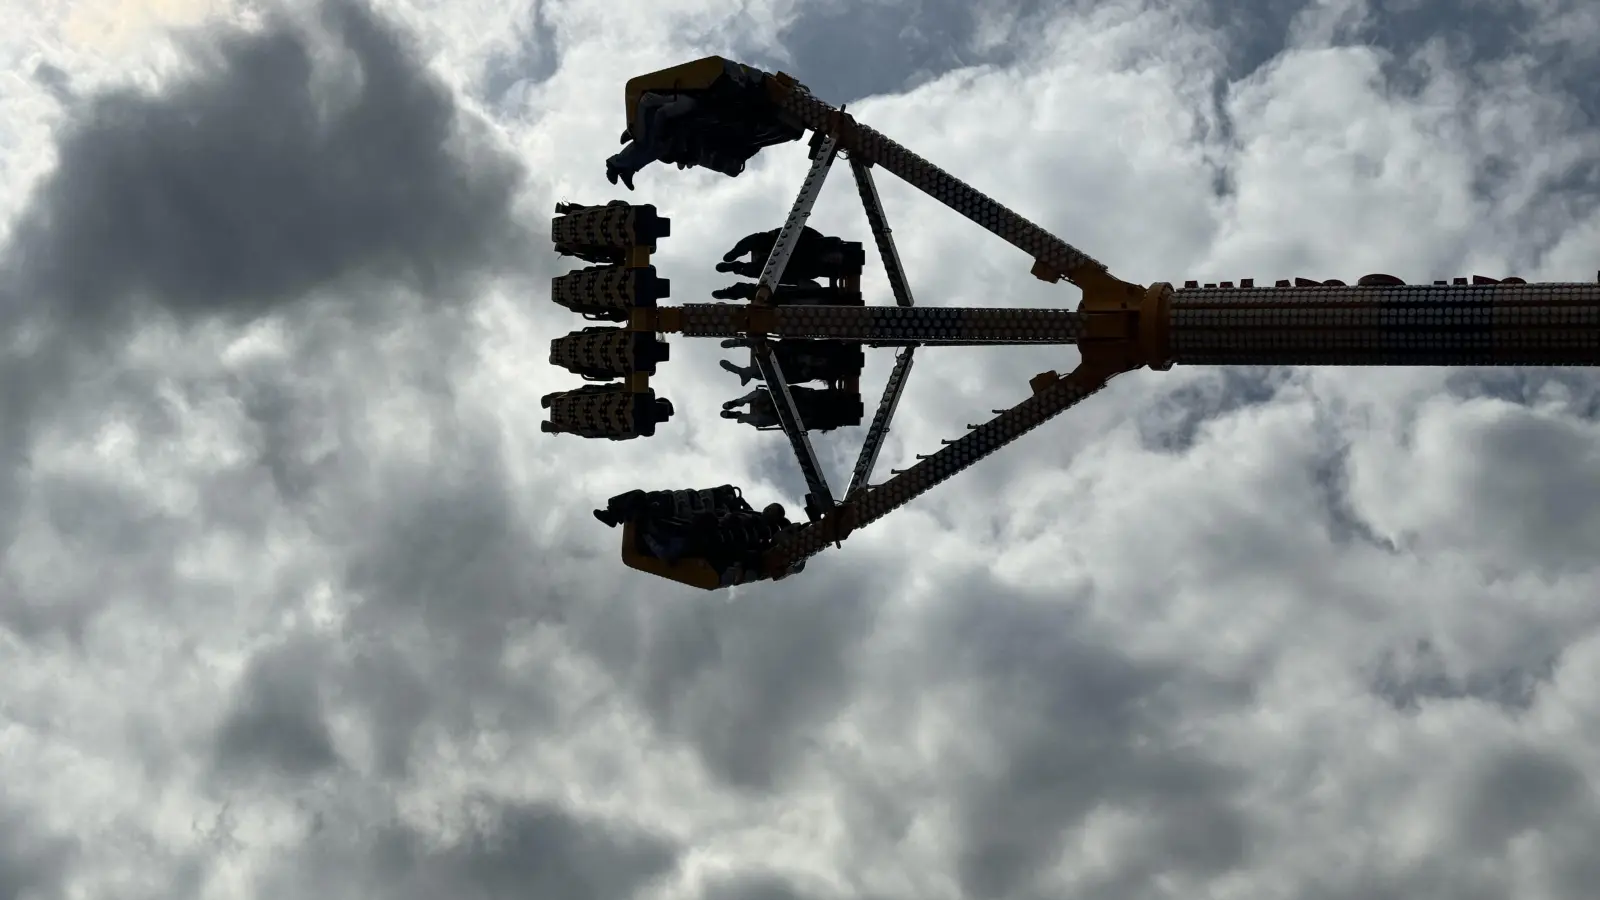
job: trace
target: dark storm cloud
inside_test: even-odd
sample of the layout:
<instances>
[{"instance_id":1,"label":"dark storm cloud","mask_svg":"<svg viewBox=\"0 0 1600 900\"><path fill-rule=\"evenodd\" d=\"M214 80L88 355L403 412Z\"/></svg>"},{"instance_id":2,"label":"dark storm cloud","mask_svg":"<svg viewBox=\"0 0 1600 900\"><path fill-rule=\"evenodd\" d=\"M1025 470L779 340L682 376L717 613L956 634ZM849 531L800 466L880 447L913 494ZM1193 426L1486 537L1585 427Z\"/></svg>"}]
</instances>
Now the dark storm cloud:
<instances>
[{"instance_id":1,"label":"dark storm cloud","mask_svg":"<svg viewBox=\"0 0 1600 900\"><path fill-rule=\"evenodd\" d=\"M419 728L427 721L441 691L430 683L414 661L398 648L380 642L370 642L359 650L347 673L341 693L364 712L373 741L378 772L386 778L403 778L409 774L415 736Z\"/></svg>"},{"instance_id":2,"label":"dark storm cloud","mask_svg":"<svg viewBox=\"0 0 1600 900\"><path fill-rule=\"evenodd\" d=\"M1422 639L1401 650L1391 650L1381 656L1371 675L1372 690L1399 711L1413 713L1434 700L1475 699L1494 704L1510 712L1524 711L1532 705L1540 688L1551 681L1556 669L1559 654L1548 654L1523 666L1477 669L1452 674L1444 657L1428 639Z\"/></svg>"},{"instance_id":3,"label":"dark storm cloud","mask_svg":"<svg viewBox=\"0 0 1600 900\"><path fill-rule=\"evenodd\" d=\"M1527 49L1539 16L1525 3L1474 3L1464 15L1461 4L1450 0L1367 0L1363 17L1349 17L1328 35L1336 43L1358 43L1388 50L1402 60L1432 41L1449 45L1460 57L1488 63ZM1210 0L1209 10L1228 38L1224 47L1229 59L1228 77L1241 78L1269 63L1292 44L1296 27L1304 27L1305 17L1317 11L1316 5L1300 0L1257 0L1241 5ZM1546 52L1541 65L1554 69L1581 62L1566 55ZM1391 77L1407 77L1402 68L1390 70ZM1344 4L1354 10L1357 3Z\"/></svg>"},{"instance_id":4,"label":"dark storm cloud","mask_svg":"<svg viewBox=\"0 0 1600 900\"><path fill-rule=\"evenodd\" d=\"M973 41L980 16L1016 17L1019 30L1057 7L1039 0L1000 0L979 5L956 0L890 0L886 2L800 3L795 17L777 36L790 55L787 61L777 60L758 50L735 48L730 51L738 60L772 71L786 71L796 75L819 97L837 105L880 94L893 93L962 68L986 64L1003 65L1016 58L1018 41L1001 40L991 49L976 48Z\"/></svg>"},{"instance_id":5,"label":"dark storm cloud","mask_svg":"<svg viewBox=\"0 0 1600 900\"><path fill-rule=\"evenodd\" d=\"M764 873L741 873L717 879L709 884L701 895L701 900L811 900L810 895L803 893L793 884L781 876Z\"/></svg>"},{"instance_id":6,"label":"dark storm cloud","mask_svg":"<svg viewBox=\"0 0 1600 900\"><path fill-rule=\"evenodd\" d=\"M273 648L255 660L217 737L216 757L232 771L313 775L339 764L321 703L336 696L367 722L383 779L408 777L418 733L429 723L493 741L501 730L560 740L549 683L506 668L507 645L534 630L557 624L634 696L661 732L692 746L711 775L742 789L781 789L858 686L861 646L900 576L819 560L803 578L727 596L672 593L643 574L612 582L562 578L567 561L520 511L499 446L453 413L443 387L409 429L435 437L426 459L407 466L364 455L373 438L327 430L349 416L351 398L318 392L318 354L302 348L295 363L314 374L302 381L282 372L231 385L256 436L260 470L253 481L207 484L204 503L222 507L291 502L343 570L337 589L358 603L344 636L351 658L334 661L307 643ZM966 722L983 763L953 783L959 874L970 896L1061 896L1041 885L1055 855L1097 808L1137 815L1140 831L1082 897L1141 897L1162 874L1206 880L1250 863L1253 836L1233 800L1240 774L1177 741L1172 729L1183 720L1247 702L1240 689L1174 665L1132 659L1098 636L1060 597L1023 596L987 578L942 585L911 683L973 685L978 698ZM187 274L189 249L146 237L105 257L121 275L61 278L81 324L114 320L107 310L126 287L186 319L213 313L249 318L323 284L392 276L420 289L447 288L459 272L493 261L493 248L387 218L406 215L387 190L413 191L388 154L443 167L437 183L423 173L421 195L435 213L460 213L510 182L446 155L392 148L389 142L442 135L427 89L378 91L361 81L320 127L345 135L338 154L318 144L299 148L366 186L305 175L314 190L349 191L330 245L302 246L300 217L272 226L206 212L207 190L162 167L131 170L166 175L165 201L134 204L113 195L115 211L138 206L148 222L179 208L189 235L228 246ZM344 827L327 824L282 864L295 889L262 889L262 896L338 896L335 885L352 884L349 896L627 898L674 869L682 850L667 838L548 804L487 800L471 805L467 834L445 844L363 809ZM237 87L233 99L272 96L250 72L303 74L306 43L287 27L229 41L204 77ZM1188 446L1204 418L1272 397L1268 381L1230 385L1225 375L1217 389L1172 397L1152 421L1150 440ZM900 81L949 65L930 47L958 40L927 20L901 59L893 38L873 49ZM816 56L791 68L831 100L878 83L866 72ZM802 900L807 892L776 874L746 874L712 884L709 899ZM364 12L329 13L363 72L386 44ZM885 790L877 828L891 837L940 796ZM1548 804L1472 831L1484 847L1562 812ZM1534 784L1544 798L1565 781L1488 773L1474 816L1484 823L1502 782ZM119 525L57 503L62 528L103 529L109 543ZM489 201L479 237L502 237L507 189ZM293 258L281 268L250 264L248 248L264 244ZM969 18L971 5L928 3L919 15ZM423 123L408 131L370 116L393 107ZM266 176L279 186L304 169L271 161ZM80 222L77 231L103 241L124 231ZM357 125L333 129L349 115L383 136L369 147ZM229 202L285 207L216 187ZM389 390L390 370L372 371L370 392ZM512 60L485 80L540 64ZM0 828L0 890L10 851ZM190 98L190 108L218 117L228 112ZM163 559L161 543L143 545L140 558ZM887 35L897 26L887 16L867 23ZM208 508L207 521L231 521L225 508ZM138 193L101 173L100 186ZM1376 888L1363 898L1407 895ZM149 143L171 153L177 138ZM616 565L613 553L584 566ZM180 135L188 118L168 115Z\"/></svg>"},{"instance_id":7,"label":"dark storm cloud","mask_svg":"<svg viewBox=\"0 0 1600 900\"><path fill-rule=\"evenodd\" d=\"M1336 437L1320 446L1320 456L1310 474L1320 495L1329 537L1336 546L1348 546L1354 543L1376 548L1388 554L1396 554L1400 552L1394 541L1380 534L1362 514L1350 494L1350 451L1348 443Z\"/></svg>"},{"instance_id":8,"label":"dark storm cloud","mask_svg":"<svg viewBox=\"0 0 1600 900\"><path fill-rule=\"evenodd\" d=\"M426 293L449 293L460 275L506 260L515 230L507 206L521 178L516 162L469 137L448 89L425 71L401 36L354 0L336 0L322 6L320 20L343 54L333 67L316 65L318 36L282 19L261 33L209 32L188 42L193 71L155 95L125 88L92 97L77 111L58 142L59 169L44 182L23 217L12 255L20 259L28 300L91 322L117 318L137 298L182 315L258 315L317 288L354 276L406 283Z\"/></svg>"},{"instance_id":9,"label":"dark storm cloud","mask_svg":"<svg viewBox=\"0 0 1600 900\"><path fill-rule=\"evenodd\" d=\"M671 870L679 851L666 839L635 829L577 817L563 809L549 804L504 804L489 802L485 811L488 822L484 827L444 853L433 856L414 852L404 855L399 870L408 874L435 869L448 874L448 881L490 897L560 897L566 900L609 900L631 897L650 880Z\"/></svg>"},{"instance_id":10,"label":"dark storm cloud","mask_svg":"<svg viewBox=\"0 0 1600 900\"><path fill-rule=\"evenodd\" d=\"M1207 709L1236 708L1248 702L1247 690L1197 671L1131 659L1096 638L1071 597L1027 596L981 575L949 586L928 623L926 651L935 679L952 678L974 690L983 723L971 735L981 761L956 784L960 849L955 864L964 889L975 897L1031 897L1046 889L1040 881L1089 814L1103 807L1141 816L1145 831L1109 870L1103 896L1124 896L1159 874L1211 877L1247 864L1249 843L1246 821L1231 796L1244 782L1242 774L1192 748L1181 747L1167 729L1173 723Z\"/></svg>"},{"instance_id":11,"label":"dark storm cloud","mask_svg":"<svg viewBox=\"0 0 1600 900\"><path fill-rule=\"evenodd\" d=\"M1600 114L1600 57L1585 50L1593 35L1552 33L1547 27L1551 11L1575 12L1580 4L1561 0L1548 3L1473 3L1466 14L1454 0L1371 0L1344 6L1362 14L1344 17L1336 27L1325 28L1320 36L1335 46L1368 46L1383 52L1381 63L1388 93L1411 96L1421 90L1435 73L1415 61L1426 48L1439 51L1452 62L1474 92L1493 91L1505 84L1509 70L1545 95L1571 105L1557 128L1592 127ZM1225 95L1227 84L1268 68L1305 37L1296 34L1319 9L1303 0L1253 0L1243 3L1207 0L1208 18L1219 34L1228 64L1215 88L1219 102ZM1588 160L1537 186L1538 196L1524 206L1532 213L1519 216L1518 229L1526 233L1550 227L1550 205L1560 203L1563 223L1594 208L1596 188L1600 186L1600 162ZM1467 147L1475 155L1473 192L1484 198L1498 198L1513 176L1527 172L1523 142L1531 135L1507 135L1514 142L1509 156L1493 147ZM1231 133L1232 123L1224 111L1219 119L1224 141ZM1231 187L1226 172L1222 177L1224 191Z\"/></svg>"},{"instance_id":12,"label":"dark storm cloud","mask_svg":"<svg viewBox=\"0 0 1600 900\"><path fill-rule=\"evenodd\" d=\"M322 538L344 549L342 591L357 601L342 634L354 659L340 674L340 696L358 709L370 728L380 767L393 776L407 771L415 730L426 720L459 734L520 733L549 725L554 712L550 688L540 671L513 673L504 668L507 644L563 620L570 600L550 575L564 560L543 543L515 507L499 445L480 437L476 423L455 421L440 413L439 445L425 462L373 472L371 494L344 490L342 480L331 480L317 504L330 510Z\"/></svg>"},{"instance_id":13,"label":"dark storm cloud","mask_svg":"<svg viewBox=\"0 0 1600 900\"><path fill-rule=\"evenodd\" d=\"M286 503L294 503L308 497L315 485L335 467L338 459L336 450L318 447L325 442L323 433L335 412L328 397L319 395L314 386L298 383L291 376L241 379L235 389L244 413L256 431L258 463L268 474L279 498Z\"/></svg>"},{"instance_id":14,"label":"dark storm cloud","mask_svg":"<svg viewBox=\"0 0 1600 900\"><path fill-rule=\"evenodd\" d=\"M1205 423L1241 409L1269 402L1289 379L1289 370L1255 367L1211 367L1187 375L1185 383L1173 389L1162 390L1142 406L1136 422L1140 443L1146 449L1162 452L1181 454L1192 447L1201 428Z\"/></svg>"},{"instance_id":15,"label":"dark storm cloud","mask_svg":"<svg viewBox=\"0 0 1600 900\"><path fill-rule=\"evenodd\" d=\"M890 580L853 566L849 571L808 573L809 579L756 588L750 597L730 604L723 595L685 596L638 610L633 639L625 644L612 640L595 648L623 682L632 686L658 729L693 746L712 775L739 788L761 791L778 787L813 746L806 737L832 718L856 684L856 652L871 631Z\"/></svg>"},{"instance_id":16,"label":"dark storm cloud","mask_svg":"<svg viewBox=\"0 0 1600 900\"><path fill-rule=\"evenodd\" d=\"M307 640L292 640L257 654L236 691L233 708L217 734L215 753L219 768L228 775L264 771L298 778L314 775L339 763L325 717L319 681L322 664L320 648Z\"/></svg>"},{"instance_id":17,"label":"dark storm cloud","mask_svg":"<svg viewBox=\"0 0 1600 900\"><path fill-rule=\"evenodd\" d=\"M485 727L474 711L493 709L495 729L547 728L555 711L548 685L535 675L509 673L501 666L507 641L556 625L575 650L588 655L647 715L663 736L691 746L713 776L741 789L773 790L806 758L810 730L827 722L850 696L858 647L869 634L891 578L881 573L852 570L752 588L748 599L680 590L630 572L617 577L620 590L610 591L586 578L562 576L568 568L615 566L614 556L574 560L564 547L543 542L514 504L498 446L475 438L444 439L424 469L384 472L380 481L392 487L380 496L342 496L330 504L341 512L325 539L348 549L344 586L359 602L345 633L359 659L340 691L365 712L387 769L403 772L413 732L425 718L467 730ZM566 514L593 524L585 508ZM450 434L472 434L465 425Z\"/></svg>"},{"instance_id":18,"label":"dark storm cloud","mask_svg":"<svg viewBox=\"0 0 1600 900\"><path fill-rule=\"evenodd\" d=\"M1467 845L1477 853L1504 853L1509 841L1526 832L1553 829L1567 825L1575 812L1595 809L1595 799L1583 774L1573 763L1552 751L1529 748L1517 748L1496 755L1485 763L1472 777L1463 798L1464 807L1461 825Z\"/></svg>"},{"instance_id":19,"label":"dark storm cloud","mask_svg":"<svg viewBox=\"0 0 1600 900\"><path fill-rule=\"evenodd\" d=\"M1374 0L1368 3L1365 24L1351 16L1347 27L1332 34L1336 43L1351 42L1373 45L1407 55L1431 40L1444 40L1485 59L1499 57L1514 49L1518 31L1530 25L1533 17L1513 4L1473 4L1470 14L1462 14L1460 4L1438 0ZM1317 8L1303 0L1253 0L1247 4L1227 4L1213 0L1207 5L1216 23L1225 31L1230 78L1241 78L1272 62L1293 41L1295 27L1302 24L1306 15Z\"/></svg>"},{"instance_id":20,"label":"dark storm cloud","mask_svg":"<svg viewBox=\"0 0 1600 900\"><path fill-rule=\"evenodd\" d=\"M1565 413L1587 419L1600 418L1600 381L1584 370L1529 367L1525 368L1500 368L1462 369L1451 373L1445 385L1452 395L1465 399L1486 397L1526 406L1530 406L1560 396Z\"/></svg>"},{"instance_id":21,"label":"dark storm cloud","mask_svg":"<svg viewBox=\"0 0 1600 900\"><path fill-rule=\"evenodd\" d=\"M378 896L407 900L431 900L442 897L478 897L494 900L518 898L560 898L564 900L628 900L655 879L672 873L682 851L666 837L626 825L575 814L556 805L541 802L519 803L483 798L468 801L460 811L467 819L465 832L442 846L402 823L393 823L362 831L334 829L311 835L291 865L271 874L261 893L276 896Z\"/></svg>"},{"instance_id":22,"label":"dark storm cloud","mask_svg":"<svg viewBox=\"0 0 1600 900\"><path fill-rule=\"evenodd\" d=\"M1578 421L1539 415L1522 408L1513 408L1491 425L1464 429L1458 438L1458 451L1467 475L1460 487L1469 493L1462 501L1464 508L1495 511L1493 515L1451 523L1456 536L1470 538L1489 553L1488 565L1515 563L1516 567L1553 574L1591 571L1594 567L1593 548L1600 539L1600 457L1586 428Z\"/></svg>"},{"instance_id":23,"label":"dark storm cloud","mask_svg":"<svg viewBox=\"0 0 1600 900\"><path fill-rule=\"evenodd\" d=\"M1576 900L1586 900L1593 895L1595 885L1600 883L1600 854L1594 853L1594 848L1600 845L1600 805L1595 804L1592 793L1580 801L1585 808L1580 820L1561 830L1557 836L1560 847L1554 863L1554 882L1560 892L1559 896Z\"/></svg>"},{"instance_id":24,"label":"dark storm cloud","mask_svg":"<svg viewBox=\"0 0 1600 900\"><path fill-rule=\"evenodd\" d=\"M35 824L27 822L10 809L0 809L0 898L54 897L64 895L63 884L80 849L76 840L46 834Z\"/></svg>"},{"instance_id":25,"label":"dark storm cloud","mask_svg":"<svg viewBox=\"0 0 1600 900\"><path fill-rule=\"evenodd\" d=\"M35 637L54 631L81 638L84 626L106 602L107 584L122 585L121 597L132 601L137 589L160 591L171 588L170 563L165 554L189 529L183 518L157 508L148 500L115 483L37 474L31 485L42 521L53 533L63 536L64 546L33 550L36 560L48 559L56 563L54 576L26 591L0 591L0 623L20 636Z\"/></svg>"},{"instance_id":26,"label":"dark storm cloud","mask_svg":"<svg viewBox=\"0 0 1600 900\"><path fill-rule=\"evenodd\" d=\"M794 72L820 97L839 104L900 90L958 69L987 64L1005 65L1013 61L1027 43L1022 36L1040 34L1063 4L1026 0L973 4L952 0L887 0L875 3L803 3L778 37L791 59L780 62L757 50L736 47L729 51L750 64ZM1474 4L1468 16L1451 0L1371 0L1366 16L1331 34L1336 43L1360 43L1395 53L1388 75L1403 82L1417 78L1402 63L1429 42L1443 42L1459 57L1485 63L1537 49L1535 65L1545 82L1556 76L1574 94L1587 115L1600 114L1600 90L1593 87L1600 62L1585 53L1533 36L1538 17L1528 4ZM1194 5L1193 21L1215 28L1226 63L1218 85L1245 77L1269 64L1292 45L1296 28L1317 7L1302 0L1208 0ZM991 50L974 46L980 18L1009 23L1010 38L997 41ZM1087 0L1072 5L1089 10L1106 3Z\"/></svg>"},{"instance_id":27,"label":"dark storm cloud","mask_svg":"<svg viewBox=\"0 0 1600 900\"><path fill-rule=\"evenodd\" d=\"M758 509L768 502L781 502L791 519L804 518L803 499L810 492L810 488L787 441L773 434L754 449L751 461L752 475L771 485L774 491L758 498L753 495L747 498ZM866 426L872 420L866 416L861 427L841 429L831 433L811 433L810 440L825 480L836 500L840 498L848 484L857 453L865 438ZM888 476L881 456L871 480L879 483ZM863 402L868 411L875 411L876 405L871 396L864 391ZM845 462L839 451L840 446L846 448L849 459ZM729 390L726 395L729 400L738 395ZM799 503L784 498L795 498Z\"/></svg>"},{"instance_id":28,"label":"dark storm cloud","mask_svg":"<svg viewBox=\"0 0 1600 900\"><path fill-rule=\"evenodd\" d=\"M154 398L173 373L125 369L117 359L124 343L153 310L186 325L235 324L266 315L285 316L299 351L294 373L314 383L334 348L303 330L352 319L367 330L329 328L341 340L362 339L450 307L480 274L520 272L524 236L510 206L523 179L519 163L492 144L458 108L448 88L427 72L406 39L358 1L332 0L320 6L316 26L275 13L261 30L209 30L186 37L189 69L154 93L125 87L86 97L72 105L57 145L57 168L36 187L0 260L0 323L7 337L0 361L0 549L14 541L24 494L15 474L29 459L35 422L45 417L68 433L88 433L112 418L130 422L145 441L163 439L180 431L182 416ZM306 443L340 414L310 388L270 371L256 384L249 373L232 383L260 431L260 461L281 499L297 500L331 469ZM264 516L260 495L236 474L219 478L202 502L221 525ZM80 510L58 498L43 501L101 532L144 514L104 495L102 506ZM443 369L458 322L438 320L421 354ZM34 631L52 624L30 612L50 603L9 594L0 605L11 624L32 615ZM123 528L147 562L171 557L148 545L161 530ZM335 314L305 299L320 292L338 297ZM67 496L82 498L101 488L63 486ZM101 559L119 556L102 541L93 548Z\"/></svg>"},{"instance_id":29,"label":"dark storm cloud","mask_svg":"<svg viewBox=\"0 0 1600 900\"><path fill-rule=\"evenodd\" d=\"M534 0L524 22L517 26L514 45L510 50L493 53L485 63L480 80L484 94L493 104L510 104L517 100L524 91L548 79L558 70L561 60L554 27L546 20L541 0Z\"/></svg>"},{"instance_id":30,"label":"dark storm cloud","mask_svg":"<svg viewBox=\"0 0 1600 900\"><path fill-rule=\"evenodd\" d=\"M48 62L42 62L35 67L33 74L34 80L47 89L59 101L65 103L70 101L74 95L71 85L70 75L60 68Z\"/></svg>"},{"instance_id":31,"label":"dark storm cloud","mask_svg":"<svg viewBox=\"0 0 1600 900\"><path fill-rule=\"evenodd\" d=\"M1425 896L1494 900L1520 895L1529 875L1546 874L1549 896L1577 900L1594 896L1595 844L1600 837L1600 808L1590 782L1571 760L1558 751L1525 745L1497 748L1471 764L1449 799L1455 831L1427 847L1422 857L1383 861L1369 857L1339 866L1337 878L1323 878L1305 886L1300 895L1317 900L1397 900ZM1442 764L1454 762L1448 753Z\"/></svg>"},{"instance_id":32,"label":"dark storm cloud","mask_svg":"<svg viewBox=\"0 0 1600 900\"><path fill-rule=\"evenodd\" d=\"M543 570L547 562L533 549L538 542L513 505L498 447L470 435L442 438L440 447L424 469L387 471L383 482L397 486L415 478L404 492L364 498L351 497L342 540L350 540L346 574L348 588L364 601L352 619L352 627L361 634L387 616L402 617L426 626L431 635L463 652L492 657L504 639L506 627L523 622L558 620L562 602L551 594Z\"/></svg>"}]
</instances>

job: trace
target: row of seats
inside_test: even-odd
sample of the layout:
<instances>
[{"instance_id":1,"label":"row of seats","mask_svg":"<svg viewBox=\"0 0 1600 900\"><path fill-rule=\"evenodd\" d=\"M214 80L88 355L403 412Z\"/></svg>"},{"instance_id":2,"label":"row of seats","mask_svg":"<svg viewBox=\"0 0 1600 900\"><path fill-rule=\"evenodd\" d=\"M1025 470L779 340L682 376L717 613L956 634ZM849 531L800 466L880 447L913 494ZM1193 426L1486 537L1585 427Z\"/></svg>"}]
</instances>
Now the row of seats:
<instances>
[{"instance_id":1,"label":"row of seats","mask_svg":"<svg viewBox=\"0 0 1600 900\"><path fill-rule=\"evenodd\" d=\"M680 168L703 167L733 177L742 173L748 160L765 147L800 139L805 131L798 123L786 119L765 97L763 72L719 57L712 57L631 79L627 86L628 124L621 136L622 150L606 161L606 178L613 184L620 182L632 191L634 174L655 162L675 164Z\"/></svg>"},{"instance_id":2,"label":"row of seats","mask_svg":"<svg viewBox=\"0 0 1600 900\"><path fill-rule=\"evenodd\" d=\"M653 436L657 426L675 414L670 400L656 395L647 381L670 356L669 346L650 332L635 331L619 325L595 325L552 339L549 361L595 383L542 396L541 405L550 411L550 418L541 424L541 431L615 440ZM670 281L659 277L647 260L660 238L670 236L670 220L658 215L654 206L614 201L603 205L557 204L551 232L556 253L598 264L553 278L552 301L592 321L626 323L634 309L651 309L670 294Z\"/></svg>"},{"instance_id":3,"label":"row of seats","mask_svg":"<svg viewBox=\"0 0 1600 900\"><path fill-rule=\"evenodd\" d=\"M804 339L778 339L768 342L806 431L826 431L859 425L865 415L858 382L865 362L860 344ZM858 282L866 261L862 244L822 234L805 225L770 301L775 305L863 305ZM716 265L716 270L758 280L779 237L780 228L745 236ZM722 416L765 431L781 428L778 404L770 389L764 385L723 405ZM752 351L744 366L723 359L721 367L739 376L742 384L766 380ZM759 285L755 281L736 284L712 293L717 299L754 299ZM735 339L722 342L724 348L749 347L747 340ZM824 387L802 387L805 382L822 382Z\"/></svg>"},{"instance_id":4,"label":"row of seats","mask_svg":"<svg viewBox=\"0 0 1600 900\"><path fill-rule=\"evenodd\" d=\"M727 483L716 488L654 491L632 490L611 498L605 508L594 510L594 517L609 527L628 526L632 539L624 548L625 558L655 560L668 567L707 566L719 587L758 580L761 570L761 556L781 532L794 527L781 504L771 504L757 512L747 503L738 488Z\"/></svg>"}]
</instances>

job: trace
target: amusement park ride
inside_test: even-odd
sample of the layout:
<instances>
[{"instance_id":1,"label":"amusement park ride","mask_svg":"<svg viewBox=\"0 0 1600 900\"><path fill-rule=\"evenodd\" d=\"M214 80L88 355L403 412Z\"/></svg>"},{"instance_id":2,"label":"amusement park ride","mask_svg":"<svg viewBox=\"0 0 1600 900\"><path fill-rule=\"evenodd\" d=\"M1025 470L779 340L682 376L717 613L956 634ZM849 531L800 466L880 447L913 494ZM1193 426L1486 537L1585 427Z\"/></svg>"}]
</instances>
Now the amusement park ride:
<instances>
[{"instance_id":1,"label":"amusement park ride","mask_svg":"<svg viewBox=\"0 0 1600 900\"><path fill-rule=\"evenodd\" d=\"M734 176L759 149L812 134L809 170L785 223L775 233L748 302L660 305L671 287L651 266L650 255L671 226L651 205L557 206L552 235L558 252L596 264L553 279L554 302L588 318L617 324L591 327L552 341L551 362L600 383L544 396L547 432L620 440L652 435L674 410L650 388L649 377L669 354L660 334L725 338L749 347L775 417L795 452L808 487L804 523L790 523L777 504L757 512L729 485L706 490L633 491L615 498L595 517L623 530L622 560L630 567L707 590L800 572L806 559L886 515L1098 391L1117 373L1190 365L1600 366L1600 284L1458 278L1419 285L1375 274L1350 284L1299 279L1258 287L1253 282L1142 286L1118 280L1104 265L810 93L797 81L713 56L630 80L625 87L630 147L608 162L608 176L631 184L631 173L650 161L702 166ZM886 170L1016 246L1033 259L1032 274L1046 282L1069 281L1083 291L1078 309L916 308L873 182L872 166ZM1029 397L876 484L868 483L918 347L1005 344L1076 344L1081 362L1066 376L1048 370L1032 378ZM802 408L780 362L804 346L901 348L847 488L837 500L815 458ZM784 279L798 245L815 234L804 226L832 163L841 153L848 159L896 306L863 306L859 294L860 254L826 272L831 288L804 299ZM836 390L855 391L856 380L846 371Z\"/></svg>"}]
</instances>

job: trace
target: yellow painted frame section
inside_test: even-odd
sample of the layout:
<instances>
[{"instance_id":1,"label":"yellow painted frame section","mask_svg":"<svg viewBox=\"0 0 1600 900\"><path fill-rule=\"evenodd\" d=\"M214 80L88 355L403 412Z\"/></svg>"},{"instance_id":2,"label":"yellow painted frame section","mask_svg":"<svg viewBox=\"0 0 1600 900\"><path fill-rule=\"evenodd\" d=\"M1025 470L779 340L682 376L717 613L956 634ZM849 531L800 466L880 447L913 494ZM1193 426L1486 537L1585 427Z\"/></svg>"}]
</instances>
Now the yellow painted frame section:
<instances>
[{"instance_id":1,"label":"yellow painted frame section","mask_svg":"<svg viewBox=\"0 0 1600 900\"><path fill-rule=\"evenodd\" d=\"M631 132L635 127L638 103L643 94L650 91L706 90L726 73L731 64L728 59L718 56L710 56L698 60L632 78L625 84L625 95L627 126Z\"/></svg>"},{"instance_id":2,"label":"yellow painted frame section","mask_svg":"<svg viewBox=\"0 0 1600 900\"><path fill-rule=\"evenodd\" d=\"M628 567L681 583L706 590L715 590L722 587L720 576L703 558L684 558L676 564L669 564L658 558L646 555L636 550L636 527L634 521L623 522L622 539L622 560Z\"/></svg>"}]
</instances>

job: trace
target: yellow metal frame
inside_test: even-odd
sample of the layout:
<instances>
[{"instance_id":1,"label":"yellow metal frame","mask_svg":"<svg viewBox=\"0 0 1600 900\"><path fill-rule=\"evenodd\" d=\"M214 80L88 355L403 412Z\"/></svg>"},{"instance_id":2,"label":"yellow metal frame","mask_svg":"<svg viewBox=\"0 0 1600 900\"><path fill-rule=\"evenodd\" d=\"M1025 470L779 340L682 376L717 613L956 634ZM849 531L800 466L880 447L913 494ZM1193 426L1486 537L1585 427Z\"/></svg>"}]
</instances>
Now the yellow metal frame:
<instances>
[{"instance_id":1,"label":"yellow metal frame","mask_svg":"<svg viewBox=\"0 0 1600 900\"><path fill-rule=\"evenodd\" d=\"M628 130L633 131L636 123L638 102L644 93L707 89L727 73L731 61L719 56L710 56L698 60L632 78L625 84L625 98Z\"/></svg>"},{"instance_id":2,"label":"yellow metal frame","mask_svg":"<svg viewBox=\"0 0 1600 900\"><path fill-rule=\"evenodd\" d=\"M722 587L719 574L703 558L686 558L673 565L658 558L639 552L636 548L637 529L633 521L623 522L622 543L622 560L628 567L681 583L706 590L715 590Z\"/></svg>"}]
</instances>

